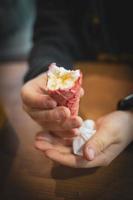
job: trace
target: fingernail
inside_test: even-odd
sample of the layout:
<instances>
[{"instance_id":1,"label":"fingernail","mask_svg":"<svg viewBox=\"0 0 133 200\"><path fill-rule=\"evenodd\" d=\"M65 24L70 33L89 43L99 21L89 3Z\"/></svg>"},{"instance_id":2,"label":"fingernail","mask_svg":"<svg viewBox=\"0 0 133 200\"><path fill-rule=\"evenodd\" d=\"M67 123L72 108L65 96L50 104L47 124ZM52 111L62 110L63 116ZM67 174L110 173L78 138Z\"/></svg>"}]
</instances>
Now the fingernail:
<instances>
[{"instance_id":1,"label":"fingernail","mask_svg":"<svg viewBox=\"0 0 133 200\"><path fill-rule=\"evenodd\" d=\"M82 122L83 121L79 118L72 118L72 123L73 127L78 128L81 126Z\"/></svg>"},{"instance_id":2,"label":"fingernail","mask_svg":"<svg viewBox=\"0 0 133 200\"><path fill-rule=\"evenodd\" d=\"M72 126L76 128L80 126L80 122L76 119L74 117L71 122L72 122Z\"/></svg>"},{"instance_id":3,"label":"fingernail","mask_svg":"<svg viewBox=\"0 0 133 200\"><path fill-rule=\"evenodd\" d=\"M61 112L56 111L55 116L55 120L58 120L60 122L61 121L65 119L63 118L65 118L63 113Z\"/></svg>"},{"instance_id":4,"label":"fingernail","mask_svg":"<svg viewBox=\"0 0 133 200\"><path fill-rule=\"evenodd\" d=\"M93 160L95 156L95 152L94 149L93 149L89 147L87 149L87 153L89 160Z\"/></svg>"},{"instance_id":5,"label":"fingernail","mask_svg":"<svg viewBox=\"0 0 133 200\"><path fill-rule=\"evenodd\" d=\"M64 120L66 117L66 113L64 111L60 111L58 116L59 116L60 121L61 120Z\"/></svg>"},{"instance_id":6,"label":"fingernail","mask_svg":"<svg viewBox=\"0 0 133 200\"><path fill-rule=\"evenodd\" d=\"M75 136L76 136L80 135L80 131L76 128L74 129L73 130Z\"/></svg>"},{"instance_id":7,"label":"fingernail","mask_svg":"<svg viewBox=\"0 0 133 200\"><path fill-rule=\"evenodd\" d=\"M56 102L54 101L50 101L46 103L46 105L48 108L52 108L56 107Z\"/></svg>"}]
</instances>

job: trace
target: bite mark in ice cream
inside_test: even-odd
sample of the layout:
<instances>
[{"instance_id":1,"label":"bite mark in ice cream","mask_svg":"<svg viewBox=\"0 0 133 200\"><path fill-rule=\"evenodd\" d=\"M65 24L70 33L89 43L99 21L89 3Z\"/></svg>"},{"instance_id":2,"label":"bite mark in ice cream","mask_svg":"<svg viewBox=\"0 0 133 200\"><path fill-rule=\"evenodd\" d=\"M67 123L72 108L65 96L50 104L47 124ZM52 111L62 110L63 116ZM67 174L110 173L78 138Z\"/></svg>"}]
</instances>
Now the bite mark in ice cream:
<instances>
[{"instance_id":1,"label":"bite mark in ice cream","mask_svg":"<svg viewBox=\"0 0 133 200\"><path fill-rule=\"evenodd\" d=\"M73 87L76 81L80 76L80 70L66 70L65 68L61 67L57 67L55 63L53 63L52 65L51 63L48 73L48 79L47 88L50 90L67 89Z\"/></svg>"}]
</instances>

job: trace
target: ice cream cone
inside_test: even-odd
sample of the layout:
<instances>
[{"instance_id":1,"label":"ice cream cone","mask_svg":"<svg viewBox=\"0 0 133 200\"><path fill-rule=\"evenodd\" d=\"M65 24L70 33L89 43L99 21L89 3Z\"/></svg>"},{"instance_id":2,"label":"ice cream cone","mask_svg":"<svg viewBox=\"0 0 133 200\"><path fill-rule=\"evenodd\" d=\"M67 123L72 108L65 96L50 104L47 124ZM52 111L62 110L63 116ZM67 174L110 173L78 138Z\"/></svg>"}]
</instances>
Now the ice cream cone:
<instances>
[{"instance_id":1,"label":"ice cream cone","mask_svg":"<svg viewBox=\"0 0 133 200\"><path fill-rule=\"evenodd\" d=\"M58 106L66 106L70 111L72 116L74 116L78 115L79 107L80 96L82 80L82 74L78 69L79 73L79 74L76 80L74 80L72 85L69 87L68 88L65 86L61 88L59 88L56 86L55 85L55 89L49 89L48 87L48 94L57 102ZM51 66L50 64L49 70L51 70L51 67L58 67L54 64L52 64ZM68 71L70 76L71 71L69 70ZM72 72L74 72L73 69ZM66 74L65 75L66 77ZM49 76L48 77L49 79ZM56 83L56 80L55 81Z\"/></svg>"}]
</instances>

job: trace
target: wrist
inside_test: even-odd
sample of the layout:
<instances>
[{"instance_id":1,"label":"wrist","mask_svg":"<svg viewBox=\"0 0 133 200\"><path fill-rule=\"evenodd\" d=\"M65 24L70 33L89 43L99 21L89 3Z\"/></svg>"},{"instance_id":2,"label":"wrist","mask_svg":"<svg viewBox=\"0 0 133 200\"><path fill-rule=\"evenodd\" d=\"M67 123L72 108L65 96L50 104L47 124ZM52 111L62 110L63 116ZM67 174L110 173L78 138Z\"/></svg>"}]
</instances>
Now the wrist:
<instances>
[{"instance_id":1,"label":"wrist","mask_svg":"<svg viewBox=\"0 0 133 200\"><path fill-rule=\"evenodd\" d=\"M131 110L127 110L129 111L120 111L123 112L127 117L127 124L131 133L132 137L133 140L133 111Z\"/></svg>"}]
</instances>

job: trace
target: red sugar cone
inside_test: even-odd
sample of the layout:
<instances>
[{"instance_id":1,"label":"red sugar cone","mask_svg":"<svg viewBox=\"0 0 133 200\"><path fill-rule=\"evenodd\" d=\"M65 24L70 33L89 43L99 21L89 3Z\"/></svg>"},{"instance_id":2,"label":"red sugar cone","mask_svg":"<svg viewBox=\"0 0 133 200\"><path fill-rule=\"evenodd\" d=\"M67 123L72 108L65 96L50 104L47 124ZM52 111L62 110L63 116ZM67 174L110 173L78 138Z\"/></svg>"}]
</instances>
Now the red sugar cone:
<instances>
[{"instance_id":1,"label":"red sugar cone","mask_svg":"<svg viewBox=\"0 0 133 200\"><path fill-rule=\"evenodd\" d=\"M80 71L80 75L71 88L65 89L61 89L51 90L49 89L47 90L49 95L57 102L58 106L64 106L68 108L69 108L70 111L72 116L74 116L78 115L79 108L80 94L81 87L82 81L82 74Z\"/></svg>"}]
</instances>

